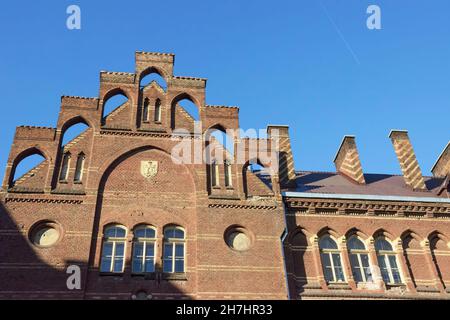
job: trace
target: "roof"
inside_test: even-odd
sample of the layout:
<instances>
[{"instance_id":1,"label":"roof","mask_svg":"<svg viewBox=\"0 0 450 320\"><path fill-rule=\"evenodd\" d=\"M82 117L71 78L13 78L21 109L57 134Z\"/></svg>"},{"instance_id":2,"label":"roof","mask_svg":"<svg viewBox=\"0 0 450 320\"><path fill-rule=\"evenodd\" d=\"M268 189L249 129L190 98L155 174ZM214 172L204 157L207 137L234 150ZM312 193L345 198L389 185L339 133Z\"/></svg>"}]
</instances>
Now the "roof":
<instances>
[{"instance_id":1,"label":"roof","mask_svg":"<svg viewBox=\"0 0 450 320\"><path fill-rule=\"evenodd\" d=\"M444 180L443 178L429 177L424 177L427 190L421 190L419 191L413 190L405 184L403 176L399 175L377 174L364 174L366 184L362 185L351 181L343 175L335 172L321 172L301 171L296 173L296 187L285 189L282 191L293 192L318 193L325 194L344 194L367 195L378 195L408 197L439 197L438 194L442 187ZM446 197L442 193L440 197Z\"/></svg>"}]
</instances>

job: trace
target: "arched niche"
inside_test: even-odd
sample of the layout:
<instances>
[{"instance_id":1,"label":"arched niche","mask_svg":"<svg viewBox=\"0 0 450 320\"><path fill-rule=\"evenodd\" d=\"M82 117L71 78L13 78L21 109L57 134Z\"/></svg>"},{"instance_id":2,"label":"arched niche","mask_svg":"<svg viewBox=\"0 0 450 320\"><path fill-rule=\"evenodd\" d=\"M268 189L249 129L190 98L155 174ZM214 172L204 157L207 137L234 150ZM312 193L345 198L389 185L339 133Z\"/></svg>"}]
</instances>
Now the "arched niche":
<instances>
[{"instance_id":1,"label":"arched niche","mask_svg":"<svg viewBox=\"0 0 450 320\"><path fill-rule=\"evenodd\" d=\"M258 159L253 159L246 162L242 168L243 186L244 193L247 198L257 196L273 196L273 185L272 172Z\"/></svg>"},{"instance_id":2,"label":"arched niche","mask_svg":"<svg viewBox=\"0 0 450 320\"><path fill-rule=\"evenodd\" d=\"M8 187L11 188L17 186L19 179L21 184L23 184L25 180L30 180L32 179L35 185L39 185L40 187L44 187L46 168L43 166L48 166L47 157L40 149L36 147L32 147L23 151L17 155L12 164L12 168L9 176L8 183ZM37 170L40 170L39 175Z\"/></svg>"},{"instance_id":3,"label":"arched niche","mask_svg":"<svg viewBox=\"0 0 450 320\"><path fill-rule=\"evenodd\" d=\"M200 121L200 104L195 98L185 92L176 96L172 101L170 105L171 115L171 130L179 129L183 129L193 133L194 125L194 121Z\"/></svg>"},{"instance_id":4,"label":"arched niche","mask_svg":"<svg viewBox=\"0 0 450 320\"><path fill-rule=\"evenodd\" d=\"M120 123L128 120L131 115L131 110L129 110L131 106L131 100L128 94L122 89L117 88L112 90L111 90L105 95L103 99L102 112L102 125L112 125L116 123Z\"/></svg>"}]
</instances>

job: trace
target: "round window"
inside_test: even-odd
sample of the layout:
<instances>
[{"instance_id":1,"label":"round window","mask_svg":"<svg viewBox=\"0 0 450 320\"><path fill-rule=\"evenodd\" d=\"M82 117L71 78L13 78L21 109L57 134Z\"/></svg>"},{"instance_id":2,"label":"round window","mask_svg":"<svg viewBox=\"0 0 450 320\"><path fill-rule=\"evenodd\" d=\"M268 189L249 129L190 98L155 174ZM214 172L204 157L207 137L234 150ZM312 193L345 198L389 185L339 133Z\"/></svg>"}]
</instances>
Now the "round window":
<instances>
[{"instance_id":1,"label":"round window","mask_svg":"<svg viewBox=\"0 0 450 320\"><path fill-rule=\"evenodd\" d=\"M241 227L230 227L225 233L225 240L228 246L232 249L238 251L245 251L251 248L252 241L251 237L247 230Z\"/></svg>"},{"instance_id":2,"label":"round window","mask_svg":"<svg viewBox=\"0 0 450 320\"><path fill-rule=\"evenodd\" d=\"M44 223L39 223L34 227L33 227L31 232L30 239L36 246L44 247L48 247L54 245L60 238L60 231L58 227L55 223L49 222L42 222Z\"/></svg>"}]
</instances>

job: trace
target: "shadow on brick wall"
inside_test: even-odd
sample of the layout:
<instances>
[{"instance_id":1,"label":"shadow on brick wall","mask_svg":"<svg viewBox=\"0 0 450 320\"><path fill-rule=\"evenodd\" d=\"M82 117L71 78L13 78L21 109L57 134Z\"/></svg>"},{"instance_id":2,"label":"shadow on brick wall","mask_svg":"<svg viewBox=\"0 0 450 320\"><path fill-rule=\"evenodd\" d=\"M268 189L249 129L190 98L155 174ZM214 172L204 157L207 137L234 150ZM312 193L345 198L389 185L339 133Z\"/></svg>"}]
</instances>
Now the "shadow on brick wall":
<instances>
[{"instance_id":1,"label":"shadow on brick wall","mask_svg":"<svg viewBox=\"0 0 450 320\"><path fill-rule=\"evenodd\" d=\"M28 237L28 229L23 225L17 224L3 202L0 202L0 299L135 299L139 300L152 299L168 299L191 298L183 293L179 286L175 286L172 281L179 283L185 281L185 275L179 275L177 279L165 279L158 264L156 268L157 272L143 276L131 276L130 271L130 261L126 261L126 266L124 274L117 276L107 276L99 275L98 270L92 268L88 270L88 261L65 260L63 256L71 254L58 252L58 244L51 248L40 248L35 246ZM69 289L67 283L72 285L76 284L73 271L67 272L70 265L79 266L80 288Z\"/></svg>"}]
</instances>

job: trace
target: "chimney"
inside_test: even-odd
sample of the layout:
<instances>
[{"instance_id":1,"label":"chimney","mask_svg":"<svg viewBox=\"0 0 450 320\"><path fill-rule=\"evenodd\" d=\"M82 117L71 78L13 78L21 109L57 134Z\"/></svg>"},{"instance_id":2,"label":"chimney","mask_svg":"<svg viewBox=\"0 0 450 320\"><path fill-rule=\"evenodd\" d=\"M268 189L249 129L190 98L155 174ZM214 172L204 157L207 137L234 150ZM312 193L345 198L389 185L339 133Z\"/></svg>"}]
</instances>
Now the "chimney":
<instances>
[{"instance_id":1,"label":"chimney","mask_svg":"<svg viewBox=\"0 0 450 320\"><path fill-rule=\"evenodd\" d=\"M391 140L399 162L403 175L406 184L413 189L418 190L426 190L426 186L417 160L412 146L409 139L407 131L399 130L391 130L389 137Z\"/></svg>"},{"instance_id":2,"label":"chimney","mask_svg":"<svg viewBox=\"0 0 450 320\"><path fill-rule=\"evenodd\" d=\"M334 160L335 165L338 172L344 175L353 181L360 184L365 184L365 181L361 164L354 136L345 136L342 141Z\"/></svg>"},{"instance_id":3,"label":"chimney","mask_svg":"<svg viewBox=\"0 0 450 320\"><path fill-rule=\"evenodd\" d=\"M438 158L436 162L431 170L433 174L434 177L445 177L450 174L450 142L449 142Z\"/></svg>"},{"instance_id":4,"label":"chimney","mask_svg":"<svg viewBox=\"0 0 450 320\"><path fill-rule=\"evenodd\" d=\"M289 127L285 125L268 125L267 128L268 138L279 138L279 179L281 187L291 185L295 179L295 171L293 158L290 141L289 132Z\"/></svg>"}]
</instances>

